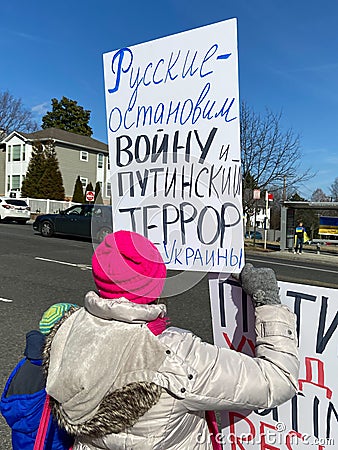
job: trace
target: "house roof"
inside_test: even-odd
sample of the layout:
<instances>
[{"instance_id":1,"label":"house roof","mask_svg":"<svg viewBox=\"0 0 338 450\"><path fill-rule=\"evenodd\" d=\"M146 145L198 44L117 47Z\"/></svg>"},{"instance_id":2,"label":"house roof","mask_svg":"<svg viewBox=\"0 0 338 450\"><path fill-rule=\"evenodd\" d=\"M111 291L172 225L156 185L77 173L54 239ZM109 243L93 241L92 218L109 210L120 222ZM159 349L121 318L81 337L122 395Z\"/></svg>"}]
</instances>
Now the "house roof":
<instances>
[{"instance_id":1,"label":"house roof","mask_svg":"<svg viewBox=\"0 0 338 450\"><path fill-rule=\"evenodd\" d=\"M41 140L47 140L52 139L60 143L70 144L76 146L88 149L92 149L101 152L108 153L108 145L100 141L90 137L78 134L55 128L49 128L41 130L31 133L26 133L15 131L13 132L4 139L4 142L8 140L15 134L22 136L26 140L30 141Z\"/></svg>"}]
</instances>

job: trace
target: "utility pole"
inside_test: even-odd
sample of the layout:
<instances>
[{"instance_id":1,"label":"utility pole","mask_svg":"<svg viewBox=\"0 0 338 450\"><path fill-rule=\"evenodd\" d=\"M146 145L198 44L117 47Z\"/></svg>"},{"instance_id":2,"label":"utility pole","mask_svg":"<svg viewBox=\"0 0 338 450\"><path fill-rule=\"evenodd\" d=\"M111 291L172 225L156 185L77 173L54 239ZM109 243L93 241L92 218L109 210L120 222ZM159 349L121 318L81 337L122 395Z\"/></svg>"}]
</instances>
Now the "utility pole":
<instances>
[{"instance_id":1,"label":"utility pole","mask_svg":"<svg viewBox=\"0 0 338 450\"><path fill-rule=\"evenodd\" d=\"M283 192L282 199L284 203L286 200L286 175L284 175L283 188Z\"/></svg>"},{"instance_id":2,"label":"utility pole","mask_svg":"<svg viewBox=\"0 0 338 450\"><path fill-rule=\"evenodd\" d=\"M264 249L266 249L267 245L267 234L268 218L269 198L268 190L266 190L265 195L265 213L264 230Z\"/></svg>"}]
</instances>

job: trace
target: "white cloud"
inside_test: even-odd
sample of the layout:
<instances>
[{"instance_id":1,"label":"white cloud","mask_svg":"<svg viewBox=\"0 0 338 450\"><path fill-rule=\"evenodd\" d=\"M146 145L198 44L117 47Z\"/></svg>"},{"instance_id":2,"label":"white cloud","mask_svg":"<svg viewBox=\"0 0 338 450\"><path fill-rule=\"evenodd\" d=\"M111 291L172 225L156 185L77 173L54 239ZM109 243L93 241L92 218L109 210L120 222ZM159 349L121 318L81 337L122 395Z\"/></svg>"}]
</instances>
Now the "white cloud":
<instances>
[{"instance_id":1,"label":"white cloud","mask_svg":"<svg viewBox=\"0 0 338 450\"><path fill-rule=\"evenodd\" d=\"M39 117L45 115L50 107L50 102L45 102L40 104L39 104L32 107L31 110L34 115Z\"/></svg>"},{"instance_id":2,"label":"white cloud","mask_svg":"<svg viewBox=\"0 0 338 450\"><path fill-rule=\"evenodd\" d=\"M326 162L330 164L337 164L338 166L338 156L337 154L333 154L331 155L326 158Z\"/></svg>"},{"instance_id":3,"label":"white cloud","mask_svg":"<svg viewBox=\"0 0 338 450\"><path fill-rule=\"evenodd\" d=\"M37 35L26 33L19 31L11 29L7 29L2 27L0 28L1 32L5 32L7 34L15 37L15 38L33 41L36 42L44 42L46 43L53 42L49 40Z\"/></svg>"}]
</instances>

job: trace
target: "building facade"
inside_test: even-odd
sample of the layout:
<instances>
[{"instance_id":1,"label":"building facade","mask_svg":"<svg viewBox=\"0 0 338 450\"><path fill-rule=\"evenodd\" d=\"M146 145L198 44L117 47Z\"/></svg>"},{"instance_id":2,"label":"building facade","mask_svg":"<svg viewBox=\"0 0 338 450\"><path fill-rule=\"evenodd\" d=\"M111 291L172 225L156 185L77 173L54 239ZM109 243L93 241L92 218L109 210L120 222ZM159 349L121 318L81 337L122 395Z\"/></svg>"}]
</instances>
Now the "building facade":
<instances>
[{"instance_id":1,"label":"building facade","mask_svg":"<svg viewBox=\"0 0 338 450\"><path fill-rule=\"evenodd\" d=\"M109 203L111 195L111 190L109 180L109 158L108 145L102 142L87 136L84 136L54 128L50 128L31 133L25 133L14 131L0 141L0 195L7 196L14 192L20 193L21 185L26 174L34 143L40 142L43 145L53 140L65 189L65 196L67 200L71 200L76 180L79 175L84 189L90 181L94 188L97 181L101 186L101 193L105 203Z\"/></svg>"}]
</instances>

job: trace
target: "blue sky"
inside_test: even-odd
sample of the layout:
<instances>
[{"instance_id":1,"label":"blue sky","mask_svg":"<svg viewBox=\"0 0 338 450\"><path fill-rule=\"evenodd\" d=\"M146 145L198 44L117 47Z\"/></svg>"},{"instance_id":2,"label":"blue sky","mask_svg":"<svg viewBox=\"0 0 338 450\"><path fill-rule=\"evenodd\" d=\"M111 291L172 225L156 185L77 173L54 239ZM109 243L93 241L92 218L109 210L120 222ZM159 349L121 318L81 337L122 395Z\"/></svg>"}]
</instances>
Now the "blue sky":
<instances>
[{"instance_id":1,"label":"blue sky","mask_svg":"<svg viewBox=\"0 0 338 450\"><path fill-rule=\"evenodd\" d=\"M316 174L311 180L300 186L300 193L307 198L317 188L322 188L328 195L330 186L338 174L338 2L325 0L321 2L310 0L285 1L259 0L214 0L189 2L184 0L140 1L132 0L121 2L103 0L78 2L61 0L54 2L35 0L30 2L13 0L1 3L0 37L1 60L0 71L0 91L8 90L34 112L37 122L41 125L41 117L50 107L52 98L70 97L92 113L90 123L95 138L107 142L102 53L234 17L238 19L240 95L256 112L264 112L266 107L277 113L283 111L282 125L300 135L304 169L311 168Z\"/></svg>"}]
</instances>

